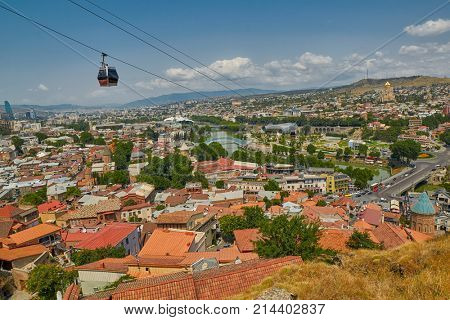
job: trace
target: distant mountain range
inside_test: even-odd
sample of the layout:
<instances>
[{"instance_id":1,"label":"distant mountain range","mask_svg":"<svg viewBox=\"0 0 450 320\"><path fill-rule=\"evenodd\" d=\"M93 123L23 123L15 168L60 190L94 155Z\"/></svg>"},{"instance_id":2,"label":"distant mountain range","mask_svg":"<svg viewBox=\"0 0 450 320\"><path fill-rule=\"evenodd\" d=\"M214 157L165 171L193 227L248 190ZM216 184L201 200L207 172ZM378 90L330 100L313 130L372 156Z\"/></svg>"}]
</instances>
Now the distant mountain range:
<instances>
[{"instance_id":1,"label":"distant mountain range","mask_svg":"<svg viewBox=\"0 0 450 320\"><path fill-rule=\"evenodd\" d=\"M149 100L156 104L161 105L180 102L190 100L206 99L202 94L210 98L225 97L232 97L240 95L243 96L260 95L278 92L275 90L266 90L251 88L247 89L238 89L233 91L229 90L219 91L199 91L202 95L193 92L183 93L176 93L164 95L138 100L123 104L107 104L91 106L86 106L70 104L63 104L43 106L37 105L12 105L13 111L16 112L25 112L34 109L37 113L42 112L55 112L78 111L89 111L105 109L137 108L150 105ZM4 111L3 108L0 108L0 113Z\"/></svg>"},{"instance_id":2,"label":"distant mountain range","mask_svg":"<svg viewBox=\"0 0 450 320\"><path fill-rule=\"evenodd\" d=\"M424 76L412 76L410 77L405 77L378 79L363 79L348 85L333 87L333 91L343 92L348 91L355 95L382 88L387 80L395 87L414 87L427 86L435 84L450 84L450 78L443 78ZM45 106L35 105L12 105L14 112L25 112L34 109L38 114L42 112L48 112L84 111L88 112L98 110L130 108L136 108L149 105L148 99L142 99L123 104L119 104L115 103L92 106L85 106L69 104L62 104ZM240 89L233 91L198 91L202 94L211 98L224 97L235 97L239 95L245 96L275 94L298 94L316 91L319 90L314 88L288 91L264 90L252 88ZM196 93L189 92L187 93L176 93L147 98L156 104L161 105L191 100L205 99L206 98ZM4 109L0 106L0 112L4 112ZM329 90L330 88L320 89L323 90Z\"/></svg>"},{"instance_id":3,"label":"distant mountain range","mask_svg":"<svg viewBox=\"0 0 450 320\"><path fill-rule=\"evenodd\" d=\"M228 90L222 91L198 91L202 94L207 96L211 98L222 97L231 97L240 95L245 96L257 95L273 93L278 92L274 90L264 90L252 88L246 89L239 89L232 91ZM187 93L176 93L158 96L149 98L153 103L158 104L166 104L173 103L190 100L199 100L206 98L194 92L189 92ZM150 103L145 99L140 100L135 100L122 106L128 108L135 108L141 106L147 105Z\"/></svg>"}]
</instances>

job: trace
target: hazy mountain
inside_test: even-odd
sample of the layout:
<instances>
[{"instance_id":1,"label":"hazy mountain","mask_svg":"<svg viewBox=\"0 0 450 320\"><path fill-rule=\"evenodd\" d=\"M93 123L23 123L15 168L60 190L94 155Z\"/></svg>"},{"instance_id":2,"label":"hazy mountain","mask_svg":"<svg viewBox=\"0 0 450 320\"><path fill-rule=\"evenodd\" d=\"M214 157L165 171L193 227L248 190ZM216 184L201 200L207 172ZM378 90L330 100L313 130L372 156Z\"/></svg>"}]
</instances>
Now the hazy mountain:
<instances>
[{"instance_id":1,"label":"hazy mountain","mask_svg":"<svg viewBox=\"0 0 450 320\"><path fill-rule=\"evenodd\" d=\"M196 93L190 92L186 93L176 93L158 96L156 97L150 97L148 98L156 104L166 104L179 102L189 100L199 100L206 98ZM237 96L236 92L243 96L256 95L271 93L277 92L274 90L265 90L250 88L248 89L239 89L232 91L199 91L200 93L212 98L219 97L230 97ZM129 108L133 108L149 104L148 100L143 99L139 100L133 101L124 105L124 107Z\"/></svg>"},{"instance_id":2,"label":"hazy mountain","mask_svg":"<svg viewBox=\"0 0 450 320\"><path fill-rule=\"evenodd\" d=\"M90 111L105 109L135 108L149 105L149 101L145 99L142 99L123 104L112 103L108 104L88 106L69 104L62 104L42 106L38 105L12 105L13 111L19 113L28 111L33 109L37 112L47 111L54 112L81 111L89 112ZM230 97L237 96L236 92L243 96L267 94L277 92L274 90L265 90L250 88L248 89L238 89L234 91L198 91L201 93L211 98L222 97ZM153 97L149 97L150 100L159 105L197 99L204 99L206 98L196 93L187 92L189 93L175 93ZM0 113L4 111L0 104Z\"/></svg>"}]
</instances>

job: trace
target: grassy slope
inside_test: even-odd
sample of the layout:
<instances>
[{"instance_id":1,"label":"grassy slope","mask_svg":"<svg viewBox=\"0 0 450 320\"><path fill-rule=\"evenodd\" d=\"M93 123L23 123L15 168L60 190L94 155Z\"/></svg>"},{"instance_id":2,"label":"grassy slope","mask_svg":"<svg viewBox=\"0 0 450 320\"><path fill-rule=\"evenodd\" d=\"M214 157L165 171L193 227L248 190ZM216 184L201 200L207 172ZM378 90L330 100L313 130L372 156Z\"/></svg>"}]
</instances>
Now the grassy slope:
<instances>
[{"instance_id":1,"label":"grassy slope","mask_svg":"<svg viewBox=\"0 0 450 320\"><path fill-rule=\"evenodd\" d=\"M449 269L450 253L450 236L445 236L422 244L414 243L402 246L396 249L381 251L370 251L364 250L354 251L342 257L342 266L329 265L319 262L310 262L297 266L283 269L271 277L267 278L259 285L236 297L238 299L254 299L267 289L273 287L283 288L296 295L298 299L450 299L450 273Z\"/></svg>"}]
</instances>

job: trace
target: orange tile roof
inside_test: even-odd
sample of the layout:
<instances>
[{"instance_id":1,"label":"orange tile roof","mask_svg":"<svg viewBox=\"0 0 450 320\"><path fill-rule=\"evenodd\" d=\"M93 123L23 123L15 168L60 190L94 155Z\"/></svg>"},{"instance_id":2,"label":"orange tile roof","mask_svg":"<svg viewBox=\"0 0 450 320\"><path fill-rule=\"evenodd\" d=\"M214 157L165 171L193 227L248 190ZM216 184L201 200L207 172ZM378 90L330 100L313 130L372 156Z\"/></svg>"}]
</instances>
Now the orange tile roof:
<instances>
[{"instance_id":1,"label":"orange tile roof","mask_svg":"<svg viewBox=\"0 0 450 320\"><path fill-rule=\"evenodd\" d=\"M342 207L346 207L347 205L351 208L355 208L356 206L356 202L351 199L347 197L343 196L336 200L331 203L331 205L337 207L337 206Z\"/></svg>"},{"instance_id":2,"label":"orange tile roof","mask_svg":"<svg viewBox=\"0 0 450 320\"><path fill-rule=\"evenodd\" d=\"M41 204L37 206L38 212L41 213L49 212L53 211L62 210L66 208L66 205L57 200L52 200L52 201Z\"/></svg>"},{"instance_id":3,"label":"orange tile roof","mask_svg":"<svg viewBox=\"0 0 450 320\"><path fill-rule=\"evenodd\" d=\"M236 246L233 246L228 248L224 248L218 251L196 252L189 252L185 254L185 258L180 263L180 265L189 266L203 258L206 259L211 258L215 258L219 263L224 264L233 262L237 259L243 261L247 261L251 260L258 259L258 254L249 252L241 253Z\"/></svg>"},{"instance_id":4,"label":"orange tile roof","mask_svg":"<svg viewBox=\"0 0 450 320\"><path fill-rule=\"evenodd\" d=\"M126 273L128 270L128 263L132 263L136 261L136 258L130 255L123 258L107 258L87 264L79 266L75 268L76 270L89 271L104 271L113 272Z\"/></svg>"},{"instance_id":5,"label":"orange tile roof","mask_svg":"<svg viewBox=\"0 0 450 320\"><path fill-rule=\"evenodd\" d=\"M191 211L181 210L183 211L178 211L170 213L164 213L159 215L155 221L156 224L185 224L190 220L193 215L197 215L199 213L195 211Z\"/></svg>"},{"instance_id":6,"label":"orange tile roof","mask_svg":"<svg viewBox=\"0 0 450 320\"><path fill-rule=\"evenodd\" d=\"M168 196L165 201L165 205L166 204L169 206L176 206L182 204L183 204L187 201L189 197L186 195L177 196L173 195L175 196Z\"/></svg>"},{"instance_id":7,"label":"orange tile roof","mask_svg":"<svg viewBox=\"0 0 450 320\"><path fill-rule=\"evenodd\" d=\"M300 257L290 257L262 260L254 260L238 264L230 265L193 274L179 273L175 273L158 277L145 278L130 282L120 284L110 295L111 299L116 300L132 300L136 299L153 300L192 300L223 299L240 293L254 285L258 284L265 278L281 268L289 265L300 264L302 261Z\"/></svg>"},{"instance_id":8,"label":"orange tile roof","mask_svg":"<svg viewBox=\"0 0 450 320\"><path fill-rule=\"evenodd\" d=\"M259 229L254 228L256 229L251 229L235 230L233 233L235 237L235 242L240 252L250 252L254 251L255 244L253 243L261 239L261 235Z\"/></svg>"},{"instance_id":9,"label":"orange tile roof","mask_svg":"<svg viewBox=\"0 0 450 320\"><path fill-rule=\"evenodd\" d=\"M359 232L363 232L371 230L373 230L375 227L368 223L364 220L357 220L353 225L353 227L359 231Z\"/></svg>"},{"instance_id":10,"label":"orange tile roof","mask_svg":"<svg viewBox=\"0 0 450 320\"><path fill-rule=\"evenodd\" d=\"M280 215L282 214L283 208L281 206L275 205L273 206L271 206L268 210L270 214L275 215Z\"/></svg>"},{"instance_id":11,"label":"orange tile roof","mask_svg":"<svg viewBox=\"0 0 450 320\"><path fill-rule=\"evenodd\" d=\"M393 248L408 242L422 242L431 239L432 237L428 235L406 228L402 227L389 223L383 223L373 230L374 235L384 246L387 249Z\"/></svg>"},{"instance_id":12,"label":"orange tile roof","mask_svg":"<svg viewBox=\"0 0 450 320\"><path fill-rule=\"evenodd\" d=\"M308 195L306 192L298 191L291 191L289 194L289 196L284 198L283 201L284 202L289 202L298 203L300 200L309 198L308 197Z\"/></svg>"},{"instance_id":13,"label":"orange tile roof","mask_svg":"<svg viewBox=\"0 0 450 320\"><path fill-rule=\"evenodd\" d=\"M342 208L338 207L334 207L328 206L324 207L318 206L308 206L304 208L303 215L313 220L318 220L321 216L336 215L340 216L343 220L347 221L349 219L348 218L345 212Z\"/></svg>"},{"instance_id":14,"label":"orange tile roof","mask_svg":"<svg viewBox=\"0 0 450 320\"><path fill-rule=\"evenodd\" d=\"M264 208L265 206L265 202L261 201L262 202L250 202L242 204L238 204L230 206L230 209L235 210L237 210L249 207L253 207L258 206L256 207Z\"/></svg>"},{"instance_id":15,"label":"orange tile roof","mask_svg":"<svg viewBox=\"0 0 450 320\"><path fill-rule=\"evenodd\" d=\"M20 213L25 211L17 207L15 207L11 205L7 205L5 206L0 208L0 218L11 218Z\"/></svg>"},{"instance_id":16,"label":"orange tile roof","mask_svg":"<svg viewBox=\"0 0 450 320\"><path fill-rule=\"evenodd\" d=\"M196 235L194 232L182 231L176 231L165 229L156 229L152 234L149 239L139 253L139 257L164 256L184 256L189 250L194 240Z\"/></svg>"},{"instance_id":17,"label":"orange tile roof","mask_svg":"<svg viewBox=\"0 0 450 320\"><path fill-rule=\"evenodd\" d=\"M343 252L349 251L349 248L347 246L347 242L352 234L352 230L342 229L326 229L321 231L319 242L320 247L324 249L329 249L338 251Z\"/></svg>"},{"instance_id":18,"label":"orange tile roof","mask_svg":"<svg viewBox=\"0 0 450 320\"><path fill-rule=\"evenodd\" d=\"M54 233L58 232L62 229L55 225L51 224L43 223L45 224L40 224L25 230L16 233L9 236L9 240L10 239L17 245L21 245L27 242L35 240Z\"/></svg>"},{"instance_id":19,"label":"orange tile roof","mask_svg":"<svg viewBox=\"0 0 450 320\"><path fill-rule=\"evenodd\" d=\"M79 286L73 283L65 290L63 297L63 300L78 300L80 293L81 290Z\"/></svg>"},{"instance_id":20,"label":"orange tile roof","mask_svg":"<svg viewBox=\"0 0 450 320\"><path fill-rule=\"evenodd\" d=\"M33 245L17 248L10 249L8 248L0 248L0 260L11 261L13 261L19 259L28 257L37 256L48 250L42 245L38 244L37 245Z\"/></svg>"}]
</instances>

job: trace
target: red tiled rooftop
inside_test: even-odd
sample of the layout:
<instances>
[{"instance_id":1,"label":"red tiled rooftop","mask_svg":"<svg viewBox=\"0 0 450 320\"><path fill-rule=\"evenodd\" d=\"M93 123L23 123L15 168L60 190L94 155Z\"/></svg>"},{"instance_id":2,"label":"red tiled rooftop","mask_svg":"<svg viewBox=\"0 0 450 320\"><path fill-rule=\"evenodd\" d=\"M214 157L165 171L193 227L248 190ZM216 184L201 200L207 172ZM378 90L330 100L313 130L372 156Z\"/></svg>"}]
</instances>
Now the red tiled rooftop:
<instances>
[{"instance_id":1,"label":"red tiled rooftop","mask_svg":"<svg viewBox=\"0 0 450 320\"><path fill-rule=\"evenodd\" d=\"M66 208L66 205L57 200L52 200L52 201L41 204L37 206L38 211L40 214L43 213L60 210L62 210Z\"/></svg>"},{"instance_id":2,"label":"red tiled rooftop","mask_svg":"<svg viewBox=\"0 0 450 320\"><path fill-rule=\"evenodd\" d=\"M190 247L194 240L196 235L194 232L184 231L177 231L165 229L156 229L152 234L149 239L139 253L139 257L164 256L176 256L180 257L185 255L189 251Z\"/></svg>"},{"instance_id":3,"label":"red tiled rooftop","mask_svg":"<svg viewBox=\"0 0 450 320\"><path fill-rule=\"evenodd\" d=\"M230 265L193 274L175 273L158 277L154 277L141 279L131 282L121 284L110 295L113 300L130 300L134 299L147 300L196 300L223 299L238 294L259 283L265 278L285 266L302 263L301 257L284 257L282 258L262 260L255 260L238 264Z\"/></svg>"},{"instance_id":4,"label":"red tiled rooftop","mask_svg":"<svg viewBox=\"0 0 450 320\"><path fill-rule=\"evenodd\" d=\"M320 247L324 249L329 249L344 252L348 251L347 243L352 233L352 231L344 229L341 230L337 229L326 229L321 231L319 242Z\"/></svg>"},{"instance_id":5,"label":"red tiled rooftop","mask_svg":"<svg viewBox=\"0 0 450 320\"><path fill-rule=\"evenodd\" d=\"M253 243L261 239L261 235L260 234L259 229L244 229L242 230L235 230L233 233L235 237L235 242L240 252L250 252L254 251L255 244Z\"/></svg>"},{"instance_id":6,"label":"red tiled rooftop","mask_svg":"<svg viewBox=\"0 0 450 320\"><path fill-rule=\"evenodd\" d=\"M127 223L113 223L106 226L98 232L90 234L90 237L87 238L75 245L75 248L80 249L85 249L92 250L96 249L110 246L114 247L118 245L124 239L130 234L135 231L138 225Z\"/></svg>"},{"instance_id":7,"label":"red tiled rooftop","mask_svg":"<svg viewBox=\"0 0 450 320\"><path fill-rule=\"evenodd\" d=\"M24 210L21 209L17 207L11 205L7 205L5 206L0 208L0 218L6 218L10 219L14 217L16 215L24 211Z\"/></svg>"}]
</instances>

